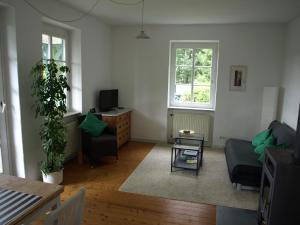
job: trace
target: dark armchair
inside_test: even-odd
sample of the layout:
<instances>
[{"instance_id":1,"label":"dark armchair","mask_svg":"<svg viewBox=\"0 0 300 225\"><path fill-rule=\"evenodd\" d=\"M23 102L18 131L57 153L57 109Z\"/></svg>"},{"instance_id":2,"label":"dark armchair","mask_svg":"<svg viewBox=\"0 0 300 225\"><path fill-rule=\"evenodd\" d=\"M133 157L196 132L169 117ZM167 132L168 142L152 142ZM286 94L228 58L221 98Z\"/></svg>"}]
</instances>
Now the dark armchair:
<instances>
[{"instance_id":1,"label":"dark armchair","mask_svg":"<svg viewBox=\"0 0 300 225\"><path fill-rule=\"evenodd\" d=\"M88 158L89 162L92 166L96 163L104 156L115 156L117 160L118 158L117 138L116 135L116 128L106 127L102 134L101 135L96 137L92 136L88 133L83 130L81 130L82 151L84 155ZM80 122L84 120L86 116L81 116L80 118ZM100 119L101 119L101 115L95 115Z\"/></svg>"}]
</instances>

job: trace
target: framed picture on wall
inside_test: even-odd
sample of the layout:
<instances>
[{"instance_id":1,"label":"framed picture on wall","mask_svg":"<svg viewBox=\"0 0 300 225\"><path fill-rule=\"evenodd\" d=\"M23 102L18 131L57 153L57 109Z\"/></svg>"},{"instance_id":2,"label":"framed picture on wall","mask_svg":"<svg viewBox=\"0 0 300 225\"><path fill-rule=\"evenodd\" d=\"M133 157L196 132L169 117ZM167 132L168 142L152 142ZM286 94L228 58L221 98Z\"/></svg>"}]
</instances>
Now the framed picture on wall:
<instances>
[{"instance_id":1,"label":"framed picture on wall","mask_svg":"<svg viewBox=\"0 0 300 225\"><path fill-rule=\"evenodd\" d=\"M246 89L246 84L247 70L247 66L241 65L232 65L230 71L230 90L233 91L245 91Z\"/></svg>"}]
</instances>

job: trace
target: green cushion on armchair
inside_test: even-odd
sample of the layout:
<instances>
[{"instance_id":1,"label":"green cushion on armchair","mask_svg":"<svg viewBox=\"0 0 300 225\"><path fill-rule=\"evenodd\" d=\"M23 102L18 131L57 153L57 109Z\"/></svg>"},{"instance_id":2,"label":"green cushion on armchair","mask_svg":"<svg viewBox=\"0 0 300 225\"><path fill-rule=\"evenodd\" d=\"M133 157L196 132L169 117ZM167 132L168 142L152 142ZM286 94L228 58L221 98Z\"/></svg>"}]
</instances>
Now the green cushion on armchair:
<instances>
[{"instance_id":1,"label":"green cushion on armchair","mask_svg":"<svg viewBox=\"0 0 300 225\"><path fill-rule=\"evenodd\" d=\"M100 136L104 130L107 126L107 125L104 121L100 120L93 114L89 112L88 112L85 119L82 121L79 127L85 131L86 132L93 136Z\"/></svg>"}]
</instances>

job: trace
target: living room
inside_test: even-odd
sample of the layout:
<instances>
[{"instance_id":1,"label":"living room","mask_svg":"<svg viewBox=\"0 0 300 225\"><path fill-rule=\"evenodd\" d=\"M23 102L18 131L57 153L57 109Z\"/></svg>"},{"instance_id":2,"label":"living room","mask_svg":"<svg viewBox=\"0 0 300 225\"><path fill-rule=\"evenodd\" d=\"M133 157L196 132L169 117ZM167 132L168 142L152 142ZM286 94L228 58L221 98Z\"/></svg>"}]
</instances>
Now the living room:
<instances>
[{"instance_id":1,"label":"living room","mask_svg":"<svg viewBox=\"0 0 300 225\"><path fill-rule=\"evenodd\" d=\"M83 2L38 0L16 1L0 0L1 53L3 80L1 90L5 87L6 121L6 140L9 151L1 147L4 173L32 180L41 180L40 162L42 158L41 143L39 135L40 119L36 119L33 111L32 81L29 75L32 67L42 58L41 42L43 33L67 30L69 37L69 48L71 76L70 109L66 123L73 125L68 127L68 143L66 149L66 157L71 160L71 164L66 164L64 172L65 200L78 190L81 185L93 189L93 185L105 185L105 180L100 179L96 173L109 174L109 170L120 179L117 184L107 183L108 187L118 189L126 181L130 174L138 173L138 165L146 160L153 148L160 146L169 150L166 161L170 167L171 148L167 143L172 137L172 115L183 113L210 116L210 126L204 149L204 167L209 157L209 149L223 149L227 140L232 138L250 140L262 130L262 120L264 108L264 96L266 87L273 87L276 91L272 117L296 130L299 105L299 67L300 5L296 0L280 1L254 1L247 3L241 1L211 2L204 1L183 3L179 1L144 1L144 12L141 16L142 1L89 1ZM86 160L80 167L73 159L81 149L78 121L79 114L85 114L93 108L99 109L99 90L118 89L118 106L131 109L130 142L119 149L119 158L116 165L114 158L106 157L91 170ZM211 95L214 101L211 107L201 108L174 105L171 100L173 94L171 90L172 52L173 44L217 44L217 50L214 64L216 68ZM167 175L189 181L185 184L194 183L201 178L201 167L198 178L188 171L171 173L168 167ZM242 88L236 91L232 85L232 71L235 66L242 66L243 72ZM226 189L250 199L252 195L258 196L259 192L251 190L238 191L227 184ZM139 40L135 38L141 30L140 23L145 23L144 29L150 39ZM72 171L80 172L76 166L84 170L83 180L77 180ZM114 166L127 168L122 177ZM160 190L156 197L172 197L163 194L167 190ZM198 203L214 204L201 197ZM101 222L85 221L84 224L101 224ZM199 224L213 224L224 225L217 221ZM191 201L189 197L176 200ZM224 172L229 183L228 170ZM125 164L132 159L132 165ZM2 131L1 143L4 143ZM89 178L94 184L88 183Z\"/></svg>"}]
</instances>

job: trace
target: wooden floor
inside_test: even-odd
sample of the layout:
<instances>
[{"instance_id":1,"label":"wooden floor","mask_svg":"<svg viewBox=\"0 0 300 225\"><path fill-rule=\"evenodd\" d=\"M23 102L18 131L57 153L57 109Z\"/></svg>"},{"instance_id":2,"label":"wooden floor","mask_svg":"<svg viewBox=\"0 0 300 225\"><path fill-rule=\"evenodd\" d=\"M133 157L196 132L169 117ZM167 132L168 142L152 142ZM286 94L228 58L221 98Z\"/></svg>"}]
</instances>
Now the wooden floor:
<instances>
[{"instance_id":1,"label":"wooden floor","mask_svg":"<svg viewBox=\"0 0 300 225\"><path fill-rule=\"evenodd\" d=\"M83 225L181 225L215 225L216 210L215 206L198 204L167 199L127 193L118 191L118 189L136 167L144 158L154 145L144 143L130 142L121 149L119 153L119 160L117 161L113 158L108 157L100 164L93 169L89 168L88 164L79 165L75 160L66 166L64 172L64 180L65 190L62 196L62 200L68 199L72 195L83 185L87 190Z\"/></svg>"}]
</instances>

